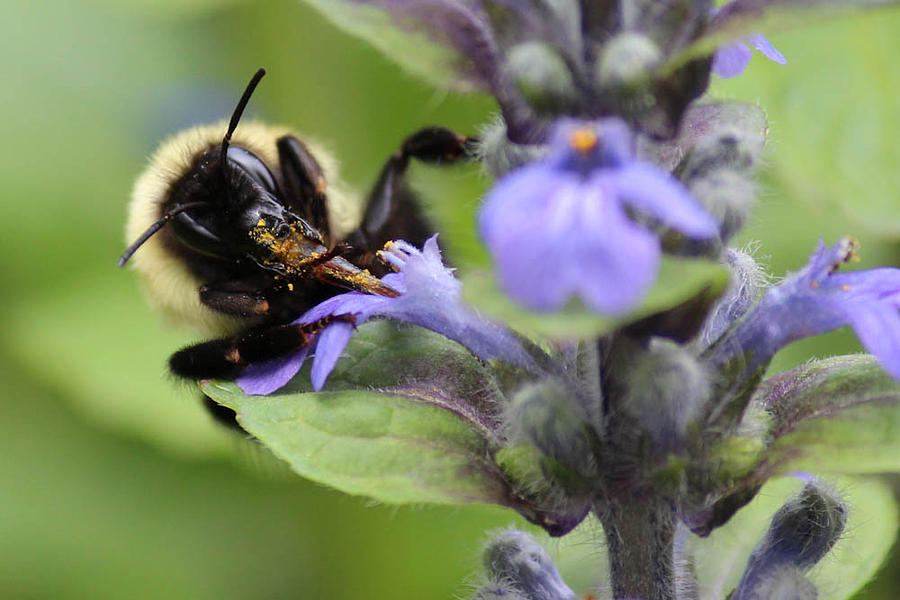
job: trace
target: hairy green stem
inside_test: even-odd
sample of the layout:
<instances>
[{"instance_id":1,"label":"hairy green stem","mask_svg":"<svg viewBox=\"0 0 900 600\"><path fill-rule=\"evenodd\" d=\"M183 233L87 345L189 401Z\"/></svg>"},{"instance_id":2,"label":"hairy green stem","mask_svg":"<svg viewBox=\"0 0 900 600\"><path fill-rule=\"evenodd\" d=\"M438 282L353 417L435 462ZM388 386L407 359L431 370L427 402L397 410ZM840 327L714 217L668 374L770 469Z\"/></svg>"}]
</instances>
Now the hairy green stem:
<instances>
[{"instance_id":1,"label":"hairy green stem","mask_svg":"<svg viewBox=\"0 0 900 600\"><path fill-rule=\"evenodd\" d=\"M637 493L608 497L596 504L594 510L602 523L606 535L610 565L610 572L614 598L638 598L642 600L676 600L674 545L676 522L674 509L669 502L661 498Z\"/></svg>"}]
</instances>

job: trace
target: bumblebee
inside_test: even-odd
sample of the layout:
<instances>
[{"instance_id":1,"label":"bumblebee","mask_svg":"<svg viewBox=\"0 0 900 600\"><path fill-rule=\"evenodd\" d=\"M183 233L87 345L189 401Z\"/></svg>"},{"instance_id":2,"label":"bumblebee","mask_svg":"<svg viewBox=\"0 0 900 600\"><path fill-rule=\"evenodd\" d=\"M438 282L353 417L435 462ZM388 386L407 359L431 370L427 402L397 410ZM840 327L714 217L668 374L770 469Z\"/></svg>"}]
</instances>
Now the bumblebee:
<instances>
[{"instance_id":1,"label":"bumblebee","mask_svg":"<svg viewBox=\"0 0 900 600\"><path fill-rule=\"evenodd\" d=\"M377 252L391 239L403 239L420 246L434 231L403 178L412 158L430 164L451 164L469 157L470 139L440 127L425 128L407 138L385 163L366 201L360 204L339 181L335 161L323 149L288 130L253 122L239 123L245 107L265 71L261 68L249 82L229 121L185 131L164 142L135 184L126 231L129 246L119 259L119 267L131 261L140 277L149 302L176 320L192 324L214 339L182 348L168 359L174 375L192 379L236 377L246 365L283 356L307 344L314 330L290 322L323 300L349 289L392 297L398 293L378 279L386 268L377 262Z\"/></svg>"}]
</instances>

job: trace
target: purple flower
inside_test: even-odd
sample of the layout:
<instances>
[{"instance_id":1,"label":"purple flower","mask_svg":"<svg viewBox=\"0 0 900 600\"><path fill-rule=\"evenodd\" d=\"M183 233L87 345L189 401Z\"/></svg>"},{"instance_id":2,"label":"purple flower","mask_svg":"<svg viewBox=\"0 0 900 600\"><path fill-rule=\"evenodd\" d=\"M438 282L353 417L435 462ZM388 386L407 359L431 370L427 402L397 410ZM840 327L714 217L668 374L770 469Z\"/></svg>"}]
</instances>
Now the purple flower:
<instances>
[{"instance_id":1,"label":"purple flower","mask_svg":"<svg viewBox=\"0 0 900 600\"><path fill-rule=\"evenodd\" d=\"M786 278L780 285L770 288L763 298L722 342L714 346L713 362L721 364L742 355L746 357L750 371L762 366L782 347L794 341L850 325L867 351L875 355L885 369L896 379L900 380L900 268L882 268L840 274L836 272L841 264L855 257L856 243L844 238L829 249L821 242L803 270Z\"/></svg>"},{"instance_id":2,"label":"purple flower","mask_svg":"<svg viewBox=\"0 0 900 600\"><path fill-rule=\"evenodd\" d=\"M491 582L482 594L476 594L475 598L486 598L507 596L512 600L519 598L527 598L537 600L576 600L576 596L563 580L545 549L529 534L513 529L501 533L485 547L484 560Z\"/></svg>"},{"instance_id":3,"label":"purple flower","mask_svg":"<svg viewBox=\"0 0 900 600\"><path fill-rule=\"evenodd\" d=\"M712 72L723 78L731 78L742 74L746 68L752 56L751 46L757 50L770 60L782 65L786 64L786 58L762 35L757 32L748 36L743 40L736 40L718 47L713 59ZM717 9L710 10L713 17L728 6Z\"/></svg>"},{"instance_id":4,"label":"purple flower","mask_svg":"<svg viewBox=\"0 0 900 600\"><path fill-rule=\"evenodd\" d=\"M461 344L482 360L499 359L533 370L534 362L522 347L515 335L505 328L483 318L460 301L461 284L443 264L435 236L427 240L422 251L403 241L390 242L381 253L382 258L400 272L385 275L382 280L402 294L394 298L350 291L331 298L311 309L293 323L298 324L313 324L332 317L349 317L346 321L334 320L319 332L313 346L308 346L287 357L248 366L236 381L247 394L269 394L284 386L298 372L309 355L313 354L311 380L315 391L322 388L351 337L356 326L371 318L382 317L409 323L429 329Z\"/></svg>"},{"instance_id":5,"label":"purple flower","mask_svg":"<svg viewBox=\"0 0 900 600\"><path fill-rule=\"evenodd\" d=\"M591 309L600 313L623 313L642 299L656 279L661 252L659 239L651 229L633 220L625 209L631 209L694 238L709 238L717 235L717 225L677 180L652 164L634 160L632 135L623 120L611 118L589 123L564 120L554 128L546 157L516 170L499 180L488 194L480 216L480 232L492 255L503 287L515 300L532 309L546 311L560 308L573 296L577 296Z\"/></svg>"},{"instance_id":6,"label":"purple flower","mask_svg":"<svg viewBox=\"0 0 900 600\"><path fill-rule=\"evenodd\" d=\"M752 34L743 41L739 40L724 45L718 48L713 58L712 72L721 77L726 78L734 77L743 73L751 58L752 52L748 43L770 60L782 65L786 64L786 59L762 34Z\"/></svg>"}]
</instances>

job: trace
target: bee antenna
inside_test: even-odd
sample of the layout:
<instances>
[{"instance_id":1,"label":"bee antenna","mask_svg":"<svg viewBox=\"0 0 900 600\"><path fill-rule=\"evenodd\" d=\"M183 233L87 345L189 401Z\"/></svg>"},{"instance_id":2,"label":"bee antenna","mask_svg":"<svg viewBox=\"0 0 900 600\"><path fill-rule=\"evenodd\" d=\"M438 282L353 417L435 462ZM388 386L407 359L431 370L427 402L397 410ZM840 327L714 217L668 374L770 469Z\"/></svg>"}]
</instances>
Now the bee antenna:
<instances>
[{"instance_id":1,"label":"bee antenna","mask_svg":"<svg viewBox=\"0 0 900 600\"><path fill-rule=\"evenodd\" d=\"M223 139L221 148L220 161L223 166L224 164L231 137L239 122L243 112L260 80L266 73L265 68L260 68L255 73L248 84L231 117L227 131Z\"/></svg>"},{"instance_id":2,"label":"bee antenna","mask_svg":"<svg viewBox=\"0 0 900 600\"><path fill-rule=\"evenodd\" d=\"M206 202L193 202L174 207L165 213L159 220L154 223L130 246L125 251L119 258L117 262L117 267L123 267L140 246L141 246L167 223L172 220L175 216L189 209L209 204Z\"/></svg>"}]
</instances>

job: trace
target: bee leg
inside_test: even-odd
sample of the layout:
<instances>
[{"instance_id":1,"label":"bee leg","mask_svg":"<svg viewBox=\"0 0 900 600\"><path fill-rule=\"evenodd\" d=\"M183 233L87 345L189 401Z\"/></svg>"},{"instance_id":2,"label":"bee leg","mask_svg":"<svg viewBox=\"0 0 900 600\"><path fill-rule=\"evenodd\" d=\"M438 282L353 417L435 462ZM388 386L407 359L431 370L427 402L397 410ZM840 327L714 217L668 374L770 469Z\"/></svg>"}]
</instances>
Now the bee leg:
<instances>
[{"instance_id":1,"label":"bee leg","mask_svg":"<svg viewBox=\"0 0 900 600\"><path fill-rule=\"evenodd\" d=\"M303 143L294 136L283 136L276 141L281 167L285 199L293 211L320 231L328 231L328 220L325 191L327 183L322 168Z\"/></svg>"},{"instance_id":2,"label":"bee leg","mask_svg":"<svg viewBox=\"0 0 900 600\"><path fill-rule=\"evenodd\" d=\"M353 322L353 315L327 317L312 324L289 324L255 328L233 337L217 339L189 346L173 354L169 360L169 368L175 375L190 379L235 379L248 364L263 362L289 355L301 349L313 341L317 333L330 323L337 320Z\"/></svg>"},{"instance_id":3,"label":"bee leg","mask_svg":"<svg viewBox=\"0 0 900 600\"><path fill-rule=\"evenodd\" d=\"M419 246L435 231L428 221L415 196L405 183L404 179L411 157L429 164L452 164L469 157L471 139L441 127L429 127L416 132L405 140L398 151L391 155L383 167L367 201L367 206L361 226L348 237L348 244L372 255L388 241L394 239L402 239Z\"/></svg>"},{"instance_id":4,"label":"bee leg","mask_svg":"<svg viewBox=\"0 0 900 600\"><path fill-rule=\"evenodd\" d=\"M200 301L205 305L219 312L235 316L246 317L262 316L270 313L270 302L267 294L252 283L243 281L220 281L202 285L199 290Z\"/></svg>"}]
</instances>

